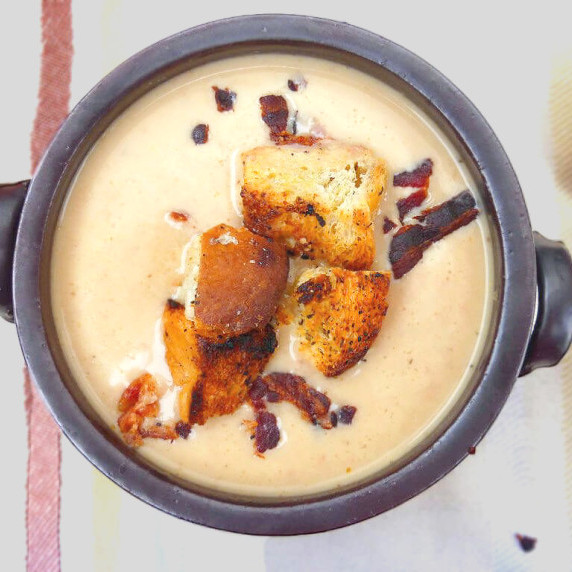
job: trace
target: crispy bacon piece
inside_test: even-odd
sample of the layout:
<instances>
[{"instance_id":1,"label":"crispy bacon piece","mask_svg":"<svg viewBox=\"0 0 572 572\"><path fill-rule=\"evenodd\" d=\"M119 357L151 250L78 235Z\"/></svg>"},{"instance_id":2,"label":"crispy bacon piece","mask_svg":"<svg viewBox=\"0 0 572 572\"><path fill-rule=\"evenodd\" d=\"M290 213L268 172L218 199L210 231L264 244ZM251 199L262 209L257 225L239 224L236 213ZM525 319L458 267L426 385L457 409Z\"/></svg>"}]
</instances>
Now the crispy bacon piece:
<instances>
[{"instance_id":1,"label":"crispy bacon piece","mask_svg":"<svg viewBox=\"0 0 572 572\"><path fill-rule=\"evenodd\" d=\"M264 382L261 377L257 377L254 381L250 386L248 392L248 397L251 403L255 409L263 408L265 406L263 401L267 394L268 390L268 386Z\"/></svg>"},{"instance_id":2,"label":"crispy bacon piece","mask_svg":"<svg viewBox=\"0 0 572 572\"><path fill-rule=\"evenodd\" d=\"M392 230L397 227L396 223L394 222L386 216L385 218L384 216L383 227L383 232L384 234L388 234Z\"/></svg>"},{"instance_id":3,"label":"crispy bacon piece","mask_svg":"<svg viewBox=\"0 0 572 572\"><path fill-rule=\"evenodd\" d=\"M319 425L326 430L337 426L338 422L350 425L358 408L346 404L336 411L330 411L331 400L323 393L315 389L302 377L295 374L274 372L254 381L249 388L249 399L256 411L265 409L265 401L272 402L286 401L294 405L302 414L303 418L315 425Z\"/></svg>"},{"instance_id":4,"label":"crispy bacon piece","mask_svg":"<svg viewBox=\"0 0 572 572\"><path fill-rule=\"evenodd\" d=\"M271 95L259 97L260 107L263 121L270 129L271 135L287 134L287 128L289 115L288 104L283 96Z\"/></svg>"},{"instance_id":5,"label":"crispy bacon piece","mask_svg":"<svg viewBox=\"0 0 572 572\"><path fill-rule=\"evenodd\" d=\"M276 416L270 412L264 409L263 409L256 412L256 426L254 432L254 438L257 452L262 454L267 450L275 448L280 440L280 432L277 423Z\"/></svg>"},{"instance_id":6,"label":"crispy bacon piece","mask_svg":"<svg viewBox=\"0 0 572 572\"><path fill-rule=\"evenodd\" d=\"M171 211L169 214L170 219L174 221L175 222L187 222L190 216L186 213L181 211Z\"/></svg>"},{"instance_id":7,"label":"crispy bacon piece","mask_svg":"<svg viewBox=\"0 0 572 572\"><path fill-rule=\"evenodd\" d=\"M419 188L428 187L429 181L429 177L432 175L433 163L431 159L427 158L414 169L411 171L405 171L394 175L393 182L394 187L410 187Z\"/></svg>"},{"instance_id":8,"label":"crispy bacon piece","mask_svg":"<svg viewBox=\"0 0 572 572\"><path fill-rule=\"evenodd\" d=\"M312 146L320 139L312 135L301 135L288 131L289 112L286 100L283 96L271 95L259 97L262 119L270 130L270 137L277 145L296 144L307 146Z\"/></svg>"},{"instance_id":9,"label":"crispy bacon piece","mask_svg":"<svg viewBox=\"0 0 572 572\"><path fill-rule=\"evenodd\" d=\"M172 441L178 438L179 436L178 432L170 425L163 425L156 421L153 425L144 426L140 429L140 433L143 438L153 438Z\"/></svg>"},{"instance_id":10,"label":"crispy bacon piece","mask_svg":"<svg viewBox=\"0 0 572 572\"><path fill-rule=\"evenodd\" d=\"M396 204L398 209L399 219L402 225L405 217L410 211L419 206L423 203L427 197L428 193L428 187L424 187L399 200L398 200Z\"/></svg>"},{"instance_id":11,"label":"crispy bacon piece","mask_svg":"<svg viewBox=\"0 0 572 572\"><path fill-rule=\"evenodd\" d=\"M348 405L342 406L339 410L335 411L330 410L331 402L327 396L309 385L303 377L288 373L282 373L274 372L258 378L250 385L248 392L248 399L255 411L256 421L244 421L251 433L251 437L255 442L255 452L260 458L267 449L274 448L279 442L280 434L275 415L267 411L266 404L282 401L286 401L294 405L301 413L303 418L315 425L319 425L324 429L329 430L337 426L338 422L350 425L358 408Z\"/></svg>"},{"instance_id":12,"label":"crispy bacon piece","mask_svg":"<svg viewBox=\"0 0 572 572\"><path fill-rule=\"evenodd\" d=\"M395 175L393 181L394 187L416 187L419 189L406 197L398 200L397 205L399 215L399 219L402 224L406 215L413 209L421 205L428 195L429 179L432 174L433 164L432 159L426 159L412 171L406 171Z\"/></svg>"},{"instance_id":13,"label":"crispy bacon piece","mask_svg":"<svg viewBox=\"0 0 572 572\"><path fill-rule=\"evenodd\" d=\"M355 415L357 408L353 406L345 405L340 408L337 413L339 422L343 424L347 424L347 425L351 424Z\"/></svg>"},{"instance_id":14,"label":"crispy bacon piece","mask_svg":"<svg viewBox=\"0 0 572 572\"><path fill-rule=\"evenodd\" d=\"M233 111L236 98L237 94L228 88L222 89L216 86L211 86L215 94L215 99L218 112L224 112Z\"/></svg>"},{"instance_id":15,"label":"crispy bacon piece","mask_svg":"<svg viewBox=\"0 0 572 572\"><path fill-rule=\"evenodd\" d=\"M244 420L243 423L250 432L252 441L254 441L255 455L261 458L265 458L263 453L268 450L276 447L280 439L280 432L276 416L267 410L265 401L260 397L251 402L255 412L255 420ZM259 388L263 387L265 392L267 388L261 381L258 386Z\"/></svg>"},{"instance_id":16,"label":"crispy bacon piece","mask_svg":"<svg viewBox=\"0 0 572 572\"><path fill-rule=\"evenodd\" d=\"M291 91L297 92L302 89L304 89L307 85L307 81L303 78L297 78L295 79L289 79L287 83L288 87Z\"/></svg>"},{"instance_id":17,"label":"crispy bacon piece","mask_svg":"<svg viewBox=\"0 0 572 572\"><path fill-rule=\"evenodd\" d=\"M434 243L461 227L467 225L476 218L479 212L472 194L468 191L464 191L447 201L424 211L416 219L425 224L415 224L403 226L394 235L390 244L389 257L395 279L400 278L412 269L421 259L425 250Z\"/></svg>"},{"instance_id":18,"label":"crispy bacon piece","mask_svg":"<svg viewBox=\"0 0 572 572\"><path fill-rule=\"evenodd\" d=\"M118 419L118 425L127 444L134 447L141 446L145 437L169 440L175 440L178 436L172 427L162 425L152 421L159 413L158 393L156 381L149 373L144 373L130 383L121 396L118 405L118 409L121 414Z\"/></svg>"},{"instance_id":19,"label":"crispy bacon piece","mask_svg":"<svg viewBox=\"0 0 572 572\"><path fill-rule=\"evenodd\" d=\"M281 401L287 401L291 403L299 409L303 417L315 425L318 424L325 428L331 428L331 424L329 413L331 402L327 396L310 386L303 377L288 373L271 373L264 376L262 380L270 391L276 393Z\"/></svg>"},{"instance_id":20,"label":"crispy bacon piece","mask_svg":"<svg viewBox=\"0 0 572 572\"><path fill-rule=\"evenodd\" d=\"M182 421L178 421L175 426L175 430L178 435L184 439L187 439L192 429L191 425Z\"/></svg>"},{"instance_id":21,"label":"crispy bacon piece","mask_svg":"<svg viewBox=\"0 0 572 572\"><path fill-rule=\"evenodd\" d=\"M196 145L200 145L204 144L208 142L209 128L209 124L197 124L193 129L191 134L192 138ZM224 110L219 109L220 112ZM216 99L216 93L215 96ZM218 101L217 104L218 107Z\"/></svg>"}]
</instances>

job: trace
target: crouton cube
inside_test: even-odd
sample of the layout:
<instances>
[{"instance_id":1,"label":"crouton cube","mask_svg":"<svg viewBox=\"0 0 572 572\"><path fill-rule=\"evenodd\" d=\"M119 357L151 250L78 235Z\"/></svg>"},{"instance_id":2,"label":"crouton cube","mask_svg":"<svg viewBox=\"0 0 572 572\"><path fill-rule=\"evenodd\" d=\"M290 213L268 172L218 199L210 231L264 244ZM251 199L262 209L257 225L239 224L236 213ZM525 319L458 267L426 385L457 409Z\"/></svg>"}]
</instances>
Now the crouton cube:
<instances>
[{"instance_id":1,"label":"crouton cube","mask_svg":"<svg viewBox=\"0 0 572 572\"><path fill-rule=\"evenodd\" d=\"M246 401L249 386L263 371L277 344L276 338L273 328L268 324L261 329L252 331L227 339L223 342L216 342L203 337L198 334L193 321L186 319L184 307L176 302L170 301L165 307L163 317L164 339L166 350L166 360L175 384L181 387L179 394L179 412L182 422L202 425L211 417L232 413Z\"/></svg>"},{"instance_id":2,"label":"crouton cube","mask_svg":"<svg viewBox=\"0 0 572 572\"><path fill-rule=\"evenodd\" d=\"M187 250L185 278L174 299L184 304L187 318L193 319L196 332L200 336L220 341L264 327L274 315L287 282L289 262L284 246L270 239L256 234L245 228L237 229L221 223L192 240Z\"/></svg>"},{"instance_id":3,"label":"crouton cube","mask_svg":"<svg viewBox=\"0 0 572 572\"><path fill-rule=\"evenodd\" d=\"M241 194L245 226L258 234L270 237L284 244L290 253L306 258L323 260L332 265L355 270L368 269L373 262L375 253L373 220L386 184L386 164L370 150L362 146L342 143L331 139L325 139L309 147L297 145L263 146L242 153L244 173Z\"/></svg>"},{"instance_id":4,"label":"crouton cube","mask_svg":"<svg viewBox=\"0 0 572 572\"><path fill-rule=\"evenodd\" d=\"M353 366L363 358L371 346L379 332L388 307L387 298L390 281L390 272L354 271L337 268L325 268L306 271L298 280L295 295L298 305L298 322L297 333L299 340L299 351L310 359L319 371L330 377L337 376Z\"/></svg>"}]
</instances>

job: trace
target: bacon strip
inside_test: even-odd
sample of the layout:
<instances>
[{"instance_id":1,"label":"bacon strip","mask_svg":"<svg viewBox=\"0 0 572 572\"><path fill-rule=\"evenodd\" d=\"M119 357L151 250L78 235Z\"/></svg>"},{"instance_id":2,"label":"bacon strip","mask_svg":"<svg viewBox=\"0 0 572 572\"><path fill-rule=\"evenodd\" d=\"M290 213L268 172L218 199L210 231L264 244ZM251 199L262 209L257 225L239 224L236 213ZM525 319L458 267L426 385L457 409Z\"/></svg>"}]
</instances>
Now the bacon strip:
<instances>
[{"instance_id":1,"label":"bacon strip","mask_svg":"<svg viewBox=\"0 0 572 572\"><path fill-rule=\"evenodd\" d=\"M425 224L415 224L403 226L394 235L390 246L389 257L395 279L400 278L412 269L421 259L425 250L434 243L461 227L466 225L476 218L479 213L474 198L468 190L462 192L444 203L423 211L416 219Z\"/></svg>"},{"instance_id":2,"label":"bacon strip","mask_svg":"<svg viewBox=\"0 0 572 572\"><path fill-rule=\"evenodd\" d=\"M330 428L329 412L331 404L330 399L324 394L318 391L309 385L303 377L287 373L272 373L263 377L262 381L265 383L269 390L274 392L279 396L280 400L290 402L300 410L303 417L314 424L326 425L326 428Z\"/></svg>"},{"instance_id":3,"label":"bacon strip","mask_svg":"<svg viewBox=\"0 0 572 572\"><path fill-rule=\"evenodd\" d=\"M402 224L405 217L412 209L420 206L427 197L428 193L429 181L433 168L433 161L429 158L420 163L413 171L406 171L396 174L393 179L393 183L394 187L415 187L419 189L408 196L397 201L397 206L399 215L399 219Z\"/></svg>"},{"instance_id":4,"label":"bacon strip","mask_svg":"<svg viewBox=\"0 0 572 572\"><path fill-rule=\"evenodd\" d=\"M393 187L413 187L417 188L428 187L429 178L432 174L433 162L430 158L427 158L414 169L411 171L405 171L394 175L393 182Z\"/></svg>"},{"instance_id":5,"label":"bacon strip","mask_svg":"<svg viewBox=\"0 0 572 572\"><path fill-rule=\"evenodd\" d=\"M399 219L402 225L406 215L413 209L419 206L424 202L427 197L428 193L428 187L424 187L403 198L398 200L396 204L398 209Z\"/></svg>"}]
</instances>

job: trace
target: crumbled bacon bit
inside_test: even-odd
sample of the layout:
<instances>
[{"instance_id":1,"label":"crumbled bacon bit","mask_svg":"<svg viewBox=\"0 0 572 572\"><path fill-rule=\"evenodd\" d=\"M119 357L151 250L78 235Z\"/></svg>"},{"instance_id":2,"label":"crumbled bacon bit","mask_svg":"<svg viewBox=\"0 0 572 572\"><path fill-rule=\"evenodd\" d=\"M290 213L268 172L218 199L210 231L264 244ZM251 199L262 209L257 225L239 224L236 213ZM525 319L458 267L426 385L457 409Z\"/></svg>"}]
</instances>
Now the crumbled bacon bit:
<instances>
[{"instance_id":1,"label":"crumbled bacon bit","mask_svg":"<svg viewBox=\"0 0 572 572\"><path fill-rule=\"evenodd\" d=\"M144 437L150 437L172 440L178 437L171 427L158 425L144 426L145 422L156 417L159 412L158 393L156 381L150 374L145 373L133 380L123 392L118 403L118 409L121 414L118 419L118 425L127 444L134 447L142 445Z\"/></svg>"},{"instance_id":2,"label":"crumbled bacon bit","mask_svg":"<svg viewBox=\"0 0 572 572\"><path fill-rule=\"evenodd\" d=\"M178 435L184 439L187 439L189 435L191 432L192 428L190 424L180 421L178 422L177 422L175 426L175 430Z\"/></svg>"},{"instance_id":3,"label":"crumbled bacon bit","mask_svg":"<svg viewBox=\"0 0 572 572\"><path fill-rule=\"evenodd\" d=\"M476 453L476 447L474 446L470 446L468 449L468 454L473 455Z\"/></svg>"},{"instance_id":4,"label":"crumbled bacon bit","mask_svg":"<svg viewBox=\"0 0 572 572\"><path fill-rule=\"evenodd\" d=\"M474 198L469 191L464 191L446 202L424 211L416 218L425 224L415 224L403 226L393 236L389 252L389 258L395 279L400 278L412 269L421 259L425 250L434 243L461 227L467 225L476 218L479 213Z\"/></svg>"},{"instance_id":5,"label":"crumbled bacon bit","mask_svg":"<svg viewBox=\"0 0 572 572\"><path fill-rule=\"evenodd\" d=\"M538 539L524 535L516 533L515 536L521 548L525 552L531 552L535 547Z\"/></svg>"},{"instance_id":6,"label":"crumbled bacon bit","mask_svg":"<svg viewBox=\"0 0 572 572\"><path fill-rule=\"evenodd\" d=\"M412 171L406 171L396 174L393 179L393 185L396 187L415 187L419 189L408 196L397 201L397 206L399 215L399 219L402 224L406 215L413 209L421 205L428 195L429 179L432 174L433 166L432 160L427 158Z\"/></svg>"},{"instance_id":7,"label":"crumbled bacon bit","mask_svg":"<svg viewBox=\"0 0 572 572\"><path fill-rule=\"evenodd\" d=\"M433 164L432 160L428 158L411 171L404 171L393 176L393 187L413 187L418 188L427 187L429 178L432 174Z\"/></svg>"},{"instance_id":8,"label":"crumbled bacon bit","mask_svg":"<svg viewBox=\"0 0 572 572\"><path fill-rule=\"evenodd\" d=\"M250 400L254 403L261 401L267 394L268 388L259 376L252 383L249 388L248 392L248 396Z\"/></svg>"},{"instance_id":9,"label":"crumbled bacon bit","mask_svg":"<svg viewBox=\"0 0 572 572\"><path fill-rule=\"evenodd\" d=\"M261 455L267 450L275 448L280 440L280 433L278 428L276 416L273 414L265 410L259 410L256 415L256 426L254 434L256 449Z\"/></svg>"},{"instance_id":10,"label":"crumbled bacon bit","mask_svg":"<svg viewBox=\"0 0 572 572\"><path fill-rule=\"evenodd\" d=\"M192 138L196 145L200 145L204 144L208 142L209 128L209 124L197 124L193 129L191 134ZM219 111L223 111L220 108Z\"/></svg>"},{"instance_id":11,"label":"crumbled bacon bit","mask_svg":"<svg viewBox=\"0 0 572 572\"><path fill-rule=\"evenodd\" d=\"M224 112L233 111L236 98L237 94L228 88L222 89L216 86L212 86L212 88L215 93L215 99L217 106L217 110L220 112Z\"/></svg>"},{"instance_id":12,"label":"crumbled bacon bit","mask_svg":"<svg viewBox=\"0 0 572 572\"><path fill-rule=\"evenodd\" d=\"M315 424L325 425L330 428L329 410L331 403L330 399L324 394L318 391L309 385L303 377L287 373L272 373L264 376L263 380L269 390L275 392L282 400L290 402L298 408L306 419Z\"/></svg>"},{"instance_id":13,"label":"crumbled bacon bit","mask_svg":"<svg viewBox=\"0 0 572 572\"><path fill-rule=\"evenodd\" d=\"M187 222L190 216L186 213L181 211L171 211L169 214L170 219L174 221L175 222Z\"/></svg>"},{"instance_id":14,"label":"crumbled bacon bit","mask_svg":"<svg viewBox=\"0 0 572 572\"><path fill-rule=\"evenodd\" d=\"M347 425L351 424L355 415L357 408L353 406L345 405L340 408L337 413L339 422L343 424L347 424Z\"/></svg>"},{"instance_id":15,"label":"crumbled bacon bit","mask_svg":"<svg viewBox=\"0 0 572 572\"><path fill-rule=\"evenodd\" d=\"M174 428L168 425L155 424L147 428L140 428L140 435L144 438L152 438L172 441L178 438L178 434Z\"/></svg>"},{"instance_id":16,"label":"crumbled bacon bit","mask_svg":"<svg viewBox=\"0 0 572 572\"><path fill-rule=\"evenodd\" d=\"M427 197L428 193L427 191L427 187L423 187L404 198L400 199L396 202L399 215L399 219L402 224L406 215L412 210L417 207L420 206Z\"/></svg>"},{"instance_id":17,"label":"crumbled bacon bit","mask_svg":"<svg viewBox=\"0 0 572 572\"><path fill-rule=\"evenodd\" d=\"M266 125L270 128L271 136L277 136L282 134L287 135L287 129L289 113L287 102L283 96L271 95L259 97L259 101L261 109L262 119Z\"/></svg>"},{"instance_id":18,"label":"crumbled bacon bit","mask_svg":"<svg viewBox=\"0 0 572 572\"><path fill-rule=\"evenodd\" d=\"M386 216L385 218L384 216L383 227L383 234L387 234L392 230L397 227L396 223L394 222Z\"/></svg>"},{"instance_id":19,"label":"crumbled bacon bit","mask_svg":"<svg viewBox=\"0 0 572 572\"><path fill-rule=\"evenodd\" d=\"M276 403L280 401L280 396L277 392L269 390L266 395L266 399L267 401L272 403Z\"/></svg>"},{"instance_id":20,"label":"crumbled bacon bit","mask_svg":"<svg viewBox=\"0 0 572 572\"><path fill-rule=\"evenodd\" d=\"M320 139L312 135L301 135L288 131L288 125L289 113L287 101L283 96L271 95L259 97L262 119L270 130L270 137L277 145L296 144L307 146L312 146Z\"/></svg>"},{"instance_id":21,"label":"crumbled bacon bit","mask_svg":"<svg viewBox=\"0 0 572 572\"><path fill-rule=\"evenodd\" d=\"M298 78L294 79L289 79L287 83L290 90L296 92L300 90L305 88L307 85L307 81L303 78Z\"/></svg>"}]
</instances>

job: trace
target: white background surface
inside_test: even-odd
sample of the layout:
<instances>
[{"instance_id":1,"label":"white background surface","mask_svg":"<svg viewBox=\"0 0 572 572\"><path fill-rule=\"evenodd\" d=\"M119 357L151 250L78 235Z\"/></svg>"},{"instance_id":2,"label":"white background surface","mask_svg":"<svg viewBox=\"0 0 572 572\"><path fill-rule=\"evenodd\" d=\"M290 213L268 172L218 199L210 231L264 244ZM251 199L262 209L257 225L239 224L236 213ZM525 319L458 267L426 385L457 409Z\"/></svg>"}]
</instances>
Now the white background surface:
<instances>
[{"instance_id":1,"label":"white background surface","mask_svg":"<svg viewBox=\"0 0 572 572\"><path fill-rule=\"evenodd\" d=\"M505 409L476 453L440 483L416 499L387 514L340 531L305 537L266 540L214 531L175 520L118 491L115 486L101 481L89 464L63 439L62 544L62 570L187 570L191 569L282 570L474 570L572 570L571 540L565 514L559 368L537 372L518 382ZM286 5L270 5L274 11L322 16L345 21L371 30L412 50L438 68L466 93L486 117L505 147L523 187L534 228L554 239L560 236L560 222L550 164L547 158L547 99L552 61L557 55L572 51L568 5L564 2L521 3L391 2L312 3L292 0ZM74 55L72 78L72 105L112 68L143 47L170 34L207 21L228 16L269 11L268 2L200 3L184 1L142 2L138 0L73 1ZM40 56L40 1L9 2L3 0L3 30L0 36L0 67L4 81L0 92L1 182L9 182L30 176L29 142L36 105ZM23 397L22 361L14 327L1 323L1 333L7 453L0 488L1 549L6 571L25 569L25 492L27 451ZM94 511L106 509L93 500L93 490L106 490L110 516L106 531L94 523ZM537 549L528 555L520 551L513 540L515 531L539 537Z\"/></svg>"}]
</instances>

